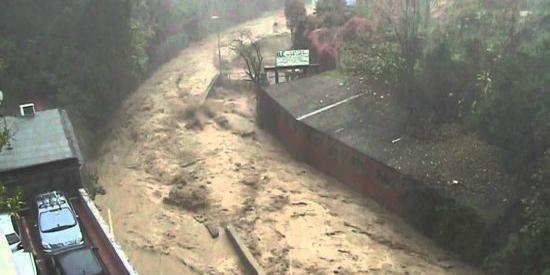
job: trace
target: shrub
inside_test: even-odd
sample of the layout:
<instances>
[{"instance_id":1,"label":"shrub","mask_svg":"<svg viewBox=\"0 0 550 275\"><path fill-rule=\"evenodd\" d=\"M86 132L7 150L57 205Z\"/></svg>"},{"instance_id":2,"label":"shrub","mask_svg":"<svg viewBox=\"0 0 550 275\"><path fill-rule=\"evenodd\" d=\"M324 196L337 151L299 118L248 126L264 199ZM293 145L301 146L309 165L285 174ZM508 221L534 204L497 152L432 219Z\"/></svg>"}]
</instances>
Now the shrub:
<instances>
[{"instance_id":1,"label":"shrub","mask_svg":"<svg viewBox=\"0 0 550 275\"><path fill-rule=\"evenodd\" d=\"M87 168L84 168L82 173L83 183L84 188L86 189L92 199L95 199L96 195L99 194L105 194L106 192L104 188L100 185L99 180L99 176L97 175L97 171L94 170L86 167Z\"/></svg>"},{"instance_id":2,"label":"shrub","mask_svg":"<svg viewBox=\"0 0 550 275\"><path fill-rule=\"evenodd\" d=\"M9 214L17 216L21 209L24 204L23 195L22 191L20 189L16 190L14 194L9 194L4 185L0 185L0 212L8 212Z\"/></svg>"}]
</instances>

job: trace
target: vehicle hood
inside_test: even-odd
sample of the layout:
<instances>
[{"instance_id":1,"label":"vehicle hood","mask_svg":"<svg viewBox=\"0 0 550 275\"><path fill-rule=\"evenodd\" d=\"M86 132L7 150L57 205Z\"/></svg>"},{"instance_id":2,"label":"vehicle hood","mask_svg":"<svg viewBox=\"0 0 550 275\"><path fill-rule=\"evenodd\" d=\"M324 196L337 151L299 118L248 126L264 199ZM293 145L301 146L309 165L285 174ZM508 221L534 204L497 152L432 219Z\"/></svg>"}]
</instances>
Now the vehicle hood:
<instances>
[{"instance_id":1,"label":"vehicle hood","mask_svg":"<svg viewBox=\"0 0 550 275\"><path fill-rule=\"evenodd\" d=\"M55 250L70 246L78 245L83 243L83 238L78 223L74 226L60 231L50 232L40 232L41 242L49 245L50 246L49 250Z\"/></svg>"}]
</instances>

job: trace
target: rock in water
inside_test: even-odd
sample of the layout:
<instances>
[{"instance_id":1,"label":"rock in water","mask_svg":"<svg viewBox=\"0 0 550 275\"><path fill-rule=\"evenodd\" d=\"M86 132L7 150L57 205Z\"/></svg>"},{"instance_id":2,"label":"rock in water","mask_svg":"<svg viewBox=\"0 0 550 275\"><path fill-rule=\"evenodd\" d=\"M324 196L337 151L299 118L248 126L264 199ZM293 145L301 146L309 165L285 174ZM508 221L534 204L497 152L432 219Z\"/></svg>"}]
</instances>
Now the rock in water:
<instances>
[{"instance_id":1,"label":"rock in water","mask_svg":"<svg viewBox=\"0 0 550 275\"><path fill-rule=\"evenodd\" d=\"M207 188L197 186L189 185L175 185L169 193L167 197L165 197L163 201L164 203L180 207L184 209L194 211L194 210L206 208L208 205L208 194L209 192Z\"/></svg>"}]
</instances>

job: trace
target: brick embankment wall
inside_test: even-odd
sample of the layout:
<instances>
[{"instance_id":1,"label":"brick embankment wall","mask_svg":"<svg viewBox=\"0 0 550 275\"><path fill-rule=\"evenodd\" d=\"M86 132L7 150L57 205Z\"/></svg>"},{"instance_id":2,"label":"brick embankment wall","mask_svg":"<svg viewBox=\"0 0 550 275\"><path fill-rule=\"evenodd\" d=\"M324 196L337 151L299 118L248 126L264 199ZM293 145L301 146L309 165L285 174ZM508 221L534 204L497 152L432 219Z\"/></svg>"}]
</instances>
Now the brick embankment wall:
<instances>
[{"instance_id":1,"label":"brick embankment wall","mask_svg":"<svg viewBox=\"0 0 550 275\"><path fill-rule=\"evenodd\" d=\"M495 225L487 222L472 209L447 196L442 192L431 187L382 163L330 136L299 121L265 91L260 89L257 92L257 121L259 126L275 135L296 159L303 161L346 184L352 185L358 191L370 197L387 209L399 215L420 231L444 247L462 255L464 259L477 265L489 253L494 241L490 234L495 230ZM477 247L467 247L468 243L474 243Z\"/></svg>"},{"instance_id":2,"label":"brick embankment wall","mask_svg":"<svg viewBox=\"0 0 550 275\"><path fill-rule=\"evenodd\" d=\"M306 162L321 171L345 183L350 184L360 191L368 195L385 207L401 215L404 210L399 200L403 191L401 186L407 180L396 171L374 160L341 142L297 120L275 100L262 90L257 90L257 113L259 126L269 131L279 139L296 159Z\"/></svg>"},{"instance_id":3,"label":"brick embankment wall","mask_svg":"<svg viewBox=\"0 0 550 275\"><path fill-rule=\"evenodd\" d=\"M85 231L86 236L89 240L96 251L109 274L132 275L138 275L128 261L127 257L119 245L115 242L114 237L108 230L108 228L95 205L84 190L83 188L79 190L80 195L77 200L73 200L73 206L79 216L81 224Z\"/></svg>"}]
</instances>

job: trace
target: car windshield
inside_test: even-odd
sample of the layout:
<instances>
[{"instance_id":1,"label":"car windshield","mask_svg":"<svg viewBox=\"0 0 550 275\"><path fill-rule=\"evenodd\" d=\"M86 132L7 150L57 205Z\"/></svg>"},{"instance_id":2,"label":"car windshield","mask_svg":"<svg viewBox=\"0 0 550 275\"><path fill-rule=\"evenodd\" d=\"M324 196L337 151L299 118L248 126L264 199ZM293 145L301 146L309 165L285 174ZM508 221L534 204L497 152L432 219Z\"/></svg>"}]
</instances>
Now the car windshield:
<instances>
[{"instance_id":1,"label":"car windshield","mask_svg":"<svg viewBox=\"0 0 550 275\"><path fill-rule=\"evenodd\" d=\"M11 245L19 242L20 240L20 239L17 234L13 233L9 234L7 234L6 237L7 240L9 245Z\"/></svg>"},{"instance_id":2,"label":"car windshield","mask_svg":"<svg viewBox=\"0 0 550 275\"><path fill-rule=\"evenodd\" d=\"M58 231L75 226L76 225L76 221L71 210L67 206L62 208L48 211L49 212L44 212L40 214L40 230L43 232L53 232Z\"/></svg>"}]
</instances>

